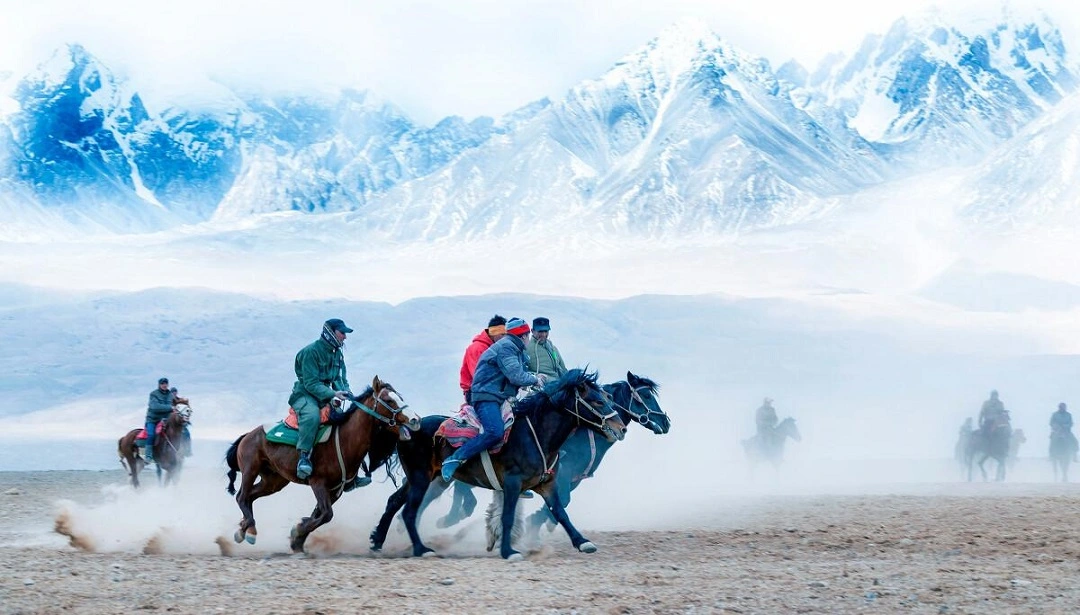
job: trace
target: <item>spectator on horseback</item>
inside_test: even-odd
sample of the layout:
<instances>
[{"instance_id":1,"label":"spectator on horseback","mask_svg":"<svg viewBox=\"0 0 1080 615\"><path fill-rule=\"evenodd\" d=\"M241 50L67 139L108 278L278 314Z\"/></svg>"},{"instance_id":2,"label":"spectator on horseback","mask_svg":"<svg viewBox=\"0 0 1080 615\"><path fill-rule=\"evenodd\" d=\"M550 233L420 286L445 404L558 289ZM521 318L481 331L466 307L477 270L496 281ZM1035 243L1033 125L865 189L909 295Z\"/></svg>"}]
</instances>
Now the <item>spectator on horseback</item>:
<instances>
[{"instance_id":1,"label":"spectator on horseback","mask_svg":"<svg viewBox=\"0 0 1080 615\"><path fill-rule=\"evenodd\" d=\"M990 392L990 398L983 403L979 416L979 420L980 430L987 435L997 426L1001 424L1009 424L1009 419L1008 414L998 396L998 391L994 390Z\"/></svg>"},{"instance_id":2,"label":"spectator on horseback","mask_svg":"<svg viewBox=\"0 0 1080 615\"><path fill-rule=\"evenodd\" d=\"M321 409L335 399L344 400L351 396L342 351L347 334L354 332L340 319L335 318L325 321L319 338L299 351L295 356L294 369L297 378L288 402L297 414L299 435L296 447L300 453L296 470L297 476L302 480L308 478L313 470L311 455L321 418Z\"/></svg>"},{"instance_id":3,"label":"spectator on horseback","mask_svg":"<svg viewBox=\"0 0 1080 615\"><path fill-rule=\"evenodd\" d=\"M497 341L506 335L506 318L496 314L489 320L487 328L476 335L465 351L460 371L460 386L463 392L466 403L471 403L469 395L477 363L481 355Z\"/></svg>"},{"instance_id":4,"label":"spectator on horseback","mask_svg":"<svg viewBox=\"0 0 1080 615\"><path fill-rule=\"evenodd\" d=\"M145 460L147 464L154 463L153 450L156 437L156 427L159 422L168 418L177 403L187 403L187 400L177 397L175 388L170 389L168 378L164 377L158 379L158 387L150 392L147 411L145 419L146 440L145 449Z\"/></svg>"},{"instance_id":5,"label":"spectator on horseback","mask_svg":"<svg viewBox=\"0 0 1080 615\"><path fill-rule=\"evenodd\" d=\"M1063 435L1068 443L1070 448L1074 453L1074 461L1078 445L1077 437L1072 433L1073 421L1070 411L1068 412L1066 404L1062 402L1059 403L1057 411L1052 414L1050 422L1052 437L1059 434Z\"/></svg>"},{"instance_id":6,"label":"spectator on horseback","mask_svg":"<svg viewBox=\"0 0 1080 615\"><path fill-rule=\"evenodd\" d=\"M772 405L772 399L765 397L762 405L755 411L755 419L757 431L757 436L761 442L771 442L772 436L778 423L778 417L776 411Z\"/></svg>"},{"instance_id":7,"label":"spectator on horseback","mask_svg":"<svg viewBox=\"0 0 1080 615\"><path fill-rule=\"evenodd\" d=\"M528 368L530 372L542 374L549 380L557 379L568 373L560 352L550 340L550 323L548 318L538 317L532 321L532 337L527 346Z\"/></svg>"},{"instance_id":8,"label":"spectator on horseback","mask_svg":"<svg viewBox=\"0 0 1080 615\"><path fill-rule=\"evenodd\" d=\"M457 467L467 460L498 443L504 435L504 427L501 410L502 404L516 395L520 387L541 385L546 382L545 376L531 373L525 370L529 360L524 350L530 330L528 323L519 318L511 318L506 324L507 335L496 342L480 356L470 388L471 402L483 429L481 433L466 442L449 457L444 460L442 466L442 479L447 482L451 480Z\"/></svg>"}]
</instances>

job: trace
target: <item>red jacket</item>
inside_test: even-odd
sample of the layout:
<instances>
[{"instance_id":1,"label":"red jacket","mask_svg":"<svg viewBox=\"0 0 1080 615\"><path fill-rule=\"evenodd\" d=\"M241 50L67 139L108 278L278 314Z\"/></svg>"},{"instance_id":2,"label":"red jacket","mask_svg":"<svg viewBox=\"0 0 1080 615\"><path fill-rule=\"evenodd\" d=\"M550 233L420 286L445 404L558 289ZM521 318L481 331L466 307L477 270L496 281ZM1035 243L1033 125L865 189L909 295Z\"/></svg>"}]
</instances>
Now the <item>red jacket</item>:
<instances>
[{"instance_id":1,"label":"red jacket","mask_svg":"<svg viewBox=\"0 0 1080 615\"><path fill-rule=\"evenodd\" d=\"M464 393L470 390L476 366L481 355L494 343L486 329L476 335L465 351L460 371L460 386Z\"/></svg>"}]
</instances>

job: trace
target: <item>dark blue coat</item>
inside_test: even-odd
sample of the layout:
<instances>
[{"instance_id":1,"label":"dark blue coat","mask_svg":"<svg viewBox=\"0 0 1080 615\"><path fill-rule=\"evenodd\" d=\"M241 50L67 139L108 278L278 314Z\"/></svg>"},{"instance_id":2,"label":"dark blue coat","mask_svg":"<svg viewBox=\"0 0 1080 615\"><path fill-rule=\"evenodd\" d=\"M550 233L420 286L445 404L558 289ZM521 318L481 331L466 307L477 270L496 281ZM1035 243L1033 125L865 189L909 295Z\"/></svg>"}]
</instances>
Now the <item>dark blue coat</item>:
<instances>
[{"instance_id":1,"label":"dark blue coat","mask_svg":"<svg viewBox=\"0 0 1080 615\"><path fill-rule=\"evenodd\" d=\"M537 376L526 371L525 366L528 360L525 351L525 344L518 336L506 335L491 346L479 358L473 378L470 395L471 403L475 404L482 401L492 401L501 404L506 400L516 395L519 387L538 384Z\"/></svg>"}]
</instances>

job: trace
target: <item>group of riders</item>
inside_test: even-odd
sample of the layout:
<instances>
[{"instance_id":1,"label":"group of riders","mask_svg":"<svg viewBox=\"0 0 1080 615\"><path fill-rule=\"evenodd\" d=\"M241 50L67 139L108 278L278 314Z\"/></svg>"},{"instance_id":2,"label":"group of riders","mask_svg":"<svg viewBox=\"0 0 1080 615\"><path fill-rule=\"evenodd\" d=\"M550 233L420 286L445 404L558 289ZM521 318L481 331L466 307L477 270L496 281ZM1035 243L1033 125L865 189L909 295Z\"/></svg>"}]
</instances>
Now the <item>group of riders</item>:
<instances>
[{"instance_id":1,"label":"group of riders","mask_svg":"<svg viewBox=\"0 0 1080 615\"><path fill-rule=\"evenodd\" d=\"M967 417L960 429L957 453L958 458L962 457L971 444L979 440L988 441L998 435L1002 437L1015 436L1020 430L1012 431L1010 416L999 396L998 391L992 390L988 400L983 402L978 418L978 428L974 427L972 418ZM1065 450L1071 451L1073 460L1075 460L1079 447L1077 437L1072 433L1073 419L1065 403L1061 402L1049 419L1051 447L1057 440L1065 443Z\"/></svg>"}]
</instances>

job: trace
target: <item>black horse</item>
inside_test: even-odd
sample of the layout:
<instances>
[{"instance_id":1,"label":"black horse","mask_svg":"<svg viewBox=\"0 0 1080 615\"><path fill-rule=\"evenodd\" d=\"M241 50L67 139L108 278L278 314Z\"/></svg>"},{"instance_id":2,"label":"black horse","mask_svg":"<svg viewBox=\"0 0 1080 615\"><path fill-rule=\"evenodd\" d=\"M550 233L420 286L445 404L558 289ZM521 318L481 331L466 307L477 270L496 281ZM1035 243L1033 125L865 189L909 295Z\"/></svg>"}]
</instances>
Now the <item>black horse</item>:
<instances>
[{"instance_id":1,"label":"black horse","mask_svg":"<svg viewBox=\"0 0 1080 615\"><path fill-rule=\"evenodd\" d=\"M596 376L575 368L558 380L516 403L514 409L515 421L507 440L499 454L490 455L495 481L490 480L479 456L463 464L456 470L455 478L472 485L503 492L500 553L504 559L517 560L523 556L511 547L511 539L517 501L523 491L530 490L539 493L569 536L574 546L583 552L592 553L597 548L579 533L570 522L552 477L559 450L576 427L581 426L597 431L611 442L623 438L625 426L596 382ZM443 460L454 451L447 441L433 436L445 417L425 417L411 440L398 443L399 459L405 471L406 483L388 499L386 510L371 535L371 548L380 551L394 515L404 506L402 517L412 542L414 555L423 556L434 552L420 541L416 526L418 509Z\"/></svg>"},{"instance_id":2,"label":"black horse","mask_svg":"<svg viewBox=\"0 0 1080 615\"><path fill-rule=\"evenodd\" d=\"M1076 441L1069 429L1061 428L1053 428L1050 436L1049 455L1054 471L1055 481L1067 482L1069 465L1073 460L1077 450Z\"/></svg>"},{"instance_id":3,"label":"black horse","mask_svg":"<svg viewBox=\"0 0 1080 615\"><path fill-rule=\"evenodd\" d=\"M984 481L989 479L984 465L987 459L992 458L998 463L994 481L1004 481L1012 431L1008 418L1006 416L975 431L969 441L967 454L968 472L967 481L973 481L974 466L978 465Z\"/></svg>"},{"instance_id":4,"label":"black horse","mask_svg":"<svg viewBox=\"0 0 1080 615\"><path fill-rule=\"evenodd\" d=\"M608 397L623 423L638 422L658 435L668 433L671 425L670 419L660 407L657 398L658 385L652 380L627 372L627 380L604 385L602 389ZM559 460L555 477L555 485L564 508L571 502L571 491L577 488L584 479L592 477L613 443L597 437L595 431L587 429L576 429L560 449ZM449 512L437 521L437 527L450 527L471 516L476 504L476 499L472 492L472 487L459 481L455 481L454 499ZM548 508L543 507L529 517L529 527L533 532L546 522L553 530L555 521ZM424 501L425 506L440 495L447 488L444 482L434 480Z\"/></svg>"}]
</instances>

